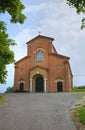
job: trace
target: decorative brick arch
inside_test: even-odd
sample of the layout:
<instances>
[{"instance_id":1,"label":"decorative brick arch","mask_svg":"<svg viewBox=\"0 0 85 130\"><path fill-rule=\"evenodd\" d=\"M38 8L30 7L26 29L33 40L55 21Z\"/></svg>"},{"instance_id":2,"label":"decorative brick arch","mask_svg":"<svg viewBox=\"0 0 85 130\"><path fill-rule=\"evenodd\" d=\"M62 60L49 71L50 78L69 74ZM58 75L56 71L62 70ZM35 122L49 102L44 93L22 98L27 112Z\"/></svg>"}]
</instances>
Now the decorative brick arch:
<instances>
[{"instance_id":1,"label":"decorative brick arch","mask_svg":"<svg viewBox=\"0 0 85 130\"><path fill-rule=\"evenodd\" d=\"M40 74L45 78L47 78L47 69L39 67L34 67L36 68L31 69L30 74L30 79L34 79L33 78L36 74Z\"/></svg>"},{"instance_id":2,"label":"decorative brick arch","mask_svg":"<svg viewBox=\"0 0 85 130\"><path fill-rule=\"evenodd\" d=\"M36 67L32 69L31 68L30 75L30 92L35 92L35 84L36 78L40 76L43 77L44 87L44 92L46 92L46 88L47 84L46 86L47 74L47 69L45 69L40 67Z\"/></svg>"}]
</instances>

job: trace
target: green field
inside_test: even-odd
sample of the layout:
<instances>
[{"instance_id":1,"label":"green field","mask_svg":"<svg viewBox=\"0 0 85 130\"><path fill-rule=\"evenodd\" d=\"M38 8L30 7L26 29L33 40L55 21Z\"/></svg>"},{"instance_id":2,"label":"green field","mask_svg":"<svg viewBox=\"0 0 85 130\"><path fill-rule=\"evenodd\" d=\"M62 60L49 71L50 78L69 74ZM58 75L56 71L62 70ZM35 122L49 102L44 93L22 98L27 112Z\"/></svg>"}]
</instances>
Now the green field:
<instances>
[{"instance_id":1,"label":"green field","mask_svg":"<svg viewBox=\"0 0 85 130\"><path fill-rule=\"evenodd\" d=\"M72 115L72 120L73 118L74 123L79 130L84 130L85 130L85 102L84 100L83 104L79 105L78 103L78 107L76 107ZM79 95L76 96L78 96L78 100L82 101L81 100L85 97L85 92L84 91L80 91L82 92L77 94ZM78 90L77 88L76 90ZM78 92L80 92L79 90ZM83 89L84 89L84 88L83 87ZM81 128L82 128L83 129L81 129Z\"/></svg>"},{"instance_id":2,"label":"green field","mask_svg":"<svg viewBox=\"0 0 85 130\"><path fill-rule=\"evenodd\" d=\"M85 86L80 86L78 87L73 87L72 92L85 92Z\"/></svg>"},{"instance_id":3,"label":"green field","mask_svg":"<svg viewBox=\"0 0 85 130\"><path fill-rule=\"evenodd\" d=\"M76 109L74 113L73 111L72 118L75 125L78 130L85 130L85 106L82 106L77 108Z\"/></svg>"}]
</instances>

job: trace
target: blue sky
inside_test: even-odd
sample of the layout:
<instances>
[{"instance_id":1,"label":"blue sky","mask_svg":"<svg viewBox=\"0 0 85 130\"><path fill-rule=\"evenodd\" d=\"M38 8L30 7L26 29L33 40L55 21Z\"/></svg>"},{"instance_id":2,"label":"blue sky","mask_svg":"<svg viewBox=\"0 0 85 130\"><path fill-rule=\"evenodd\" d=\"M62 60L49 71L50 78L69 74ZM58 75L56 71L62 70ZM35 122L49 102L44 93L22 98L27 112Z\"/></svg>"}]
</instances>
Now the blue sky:
<instances>
[{"instance_id":1,"label":"blue sky","mask_svg":"<svg viewBox=\"0 0 85 130\"><path fill-rule=\"evenodd\" d=\"M39 31L41 31L41 35L50 36L48 37L52 37L56 40L53 43L56 49L59 54L65 55L70 57L70 63L73 75L73 84L76 86L81 85L85 85L85 68L84 70L85 64L85 57L84 59L85 51L85 29L81 31L80 27L81 25L81 20L83 15L77 15L75 9L71 8L67 5L66 4L66 0L48 0L50 1L44 0L35 0L37 1L31 0L22 0L22 2L26 7L24 11L22 12L28 17L23 25L17 24L12 24L9 22L10 16L6 13L5 15L1 15L1 20L5 20L5 21L7 24L7 30L9 34L9 37L13 39L17 42L17 46L11 48L15 53L15 59L16 61L23 57L27 55L26 42L28 41L32 38L36 37L39 33ZM8 86L13 86L14 78L14 64L10 64L12 65L7 65L8 75L7 82L4 86L3 83L0 88L0 92L4 92Z\"/></svg>"}]
</instances>

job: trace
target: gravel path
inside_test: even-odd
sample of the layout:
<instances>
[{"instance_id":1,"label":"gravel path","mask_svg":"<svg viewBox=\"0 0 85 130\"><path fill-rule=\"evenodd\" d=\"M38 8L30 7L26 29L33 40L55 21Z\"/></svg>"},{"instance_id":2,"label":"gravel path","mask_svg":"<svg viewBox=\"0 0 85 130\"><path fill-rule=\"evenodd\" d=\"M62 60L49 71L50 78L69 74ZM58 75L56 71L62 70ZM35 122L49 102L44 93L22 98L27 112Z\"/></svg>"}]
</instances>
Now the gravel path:
<instances>
[{"instance_id":1,"label":"gravel path","mask_svg":"<svg viewBox=\"0 0 85 130\"><path fill-rule=\"evenodd\" d=\"M76 130L74 125L71 119L69 111L69 107L74 104L77 100L76 95L76 93L19 93L15 94L4 94L4 97L8 100L2 105L0 105L0 130Z\"/></svg>"}]
</instances>

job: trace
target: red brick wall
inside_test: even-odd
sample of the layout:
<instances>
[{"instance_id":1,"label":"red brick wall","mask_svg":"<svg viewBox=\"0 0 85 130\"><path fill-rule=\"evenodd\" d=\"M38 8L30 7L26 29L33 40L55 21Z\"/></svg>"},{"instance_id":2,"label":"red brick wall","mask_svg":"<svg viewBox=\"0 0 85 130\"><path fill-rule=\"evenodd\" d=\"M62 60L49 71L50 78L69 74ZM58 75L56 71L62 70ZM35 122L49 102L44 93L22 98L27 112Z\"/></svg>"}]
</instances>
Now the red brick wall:
<instances>
[{"instance_id":1,"label":"red brick wall","mask_svg":"<svg viewBox=\"0 0 85 130\"><path fill-rule=\"evenodd\" d=\"M34 38L34 40L29 41L27 45L27 57L24 58L17 62L16 61L15 68L14 85L14 89L19 89L19 81L22 79L24 82L24 90L30 90L30 78L34 79L33 80L33 92L35 92L35 77L37 74L38 73L42 75L44 77L42 78L47 78L46 87L47 85L47 92L57 92L57 81L58 79L62 79L63 80L62 85L63 83L63 91L71 91L72 87L72 76L71 71L69 67L69 62L67 57L58 55L54 48L52 44L53 39L51 39L46 37L42 37L38 36L40 37ZM44 53L44 61L36 61L35 57L36 51L39 48L43 49Z\"/></svg>"}]
</instances>

